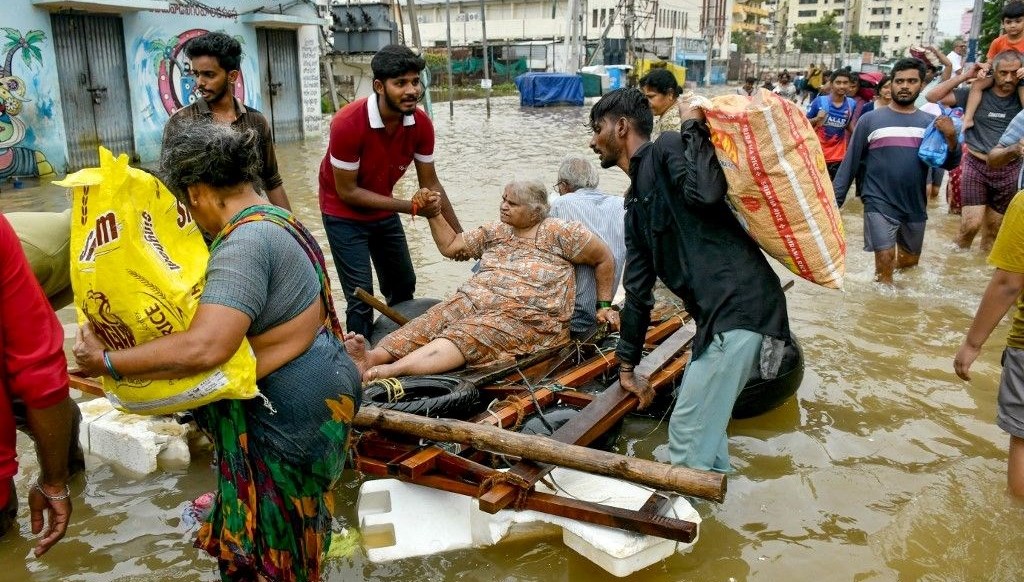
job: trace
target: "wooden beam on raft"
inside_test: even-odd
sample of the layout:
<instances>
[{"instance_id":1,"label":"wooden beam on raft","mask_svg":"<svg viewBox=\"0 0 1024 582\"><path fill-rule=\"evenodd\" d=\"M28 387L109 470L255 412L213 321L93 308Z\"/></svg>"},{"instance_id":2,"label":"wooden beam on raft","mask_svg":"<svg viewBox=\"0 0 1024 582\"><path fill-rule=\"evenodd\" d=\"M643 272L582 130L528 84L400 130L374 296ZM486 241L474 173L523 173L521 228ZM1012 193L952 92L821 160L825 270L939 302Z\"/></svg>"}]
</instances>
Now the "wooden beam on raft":
<instances>
[{"instance_id":1,"label":"wooden beam on raft","mask_svg":"<svg viewBox=\"0 0 1024 582\"><path fill-rule=\"evenodd\" d=\"M102 384L98 381L80 375L80 370L72 368L69 372L69 379L70 377L69 387L95 396L106 397L102 388Z\"/></svg>"},{"instance_id":2,"label":"wooden beam on raft","mask_svg":"<svg viewBox=\"0 0 1024 582\"><path fill-rule=\"evenodd\" d=\"M361 301L369 305L376 310L387 317L400 326L406 324L410 319L389 306L385 303L358 286L354 291L354 295Z\"/></svg>"},{"instance_id":3,"label":"wooden beam on raft","mask_svg":"<svg viewBox=\"0 0 1024 582\"><path fill-rule=\"evenodd\" d=\"M635 409L639 402L636 396L624 390L616 381L590 404L583 408L579 414L568 421L551 435L554 440L577 445L587 445L603 434L626 415ZM641 361L637 368L638 372L660 382L667 376L671 376L675 369L666 374L658 374L668 365L681 371L688 357L681 363L673 360L690 345L696 332L695 323L690 321ZM506 508L520 493L515 486L503 482L496 485L489 491L481 495L479 500L481 509L490 513ZM551 470L552 466L522 461L508 471L531 486Z\"/></svg>"},{"instance_id":4,"label":"wooden beam on raft","mask_svg":"<svg viewBox=\"0 0 1024 582\"><path fill-rule=\"evenodd\" d=\"M435 419L383 409L368 407L360 410L353 420L353 426L358 429L390 432L438 441L467 444L479 449L622 479L651 487L720 502L725 498L725 475L630 457L560 442L547 437L536 435L524 435L490 426L449 419Z\"/></svg>"}]
</instances>

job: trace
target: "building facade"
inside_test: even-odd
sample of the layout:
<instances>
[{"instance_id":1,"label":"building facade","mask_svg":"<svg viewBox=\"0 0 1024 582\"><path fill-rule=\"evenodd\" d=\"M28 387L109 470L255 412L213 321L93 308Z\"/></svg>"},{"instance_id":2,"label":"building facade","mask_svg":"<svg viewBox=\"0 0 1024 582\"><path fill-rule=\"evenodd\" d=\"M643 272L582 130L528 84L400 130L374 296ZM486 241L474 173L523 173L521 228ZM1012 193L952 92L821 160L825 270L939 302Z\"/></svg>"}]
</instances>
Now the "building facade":
<instances>
[{"instance_id":1,"label":"building facade","mask_svg":"<svg viewBox=\"0 0 1024 582\"><path fill-rule=\"evenodd\" d=\"M674 59L673 53L680 40L698 40L702 38L701 25L702 0L577 0L580 4L579 15L583 39L592 48L603 40L624 41L630 36L638 52L643 51ZM569 34L571 5L569 0L484 0L487 40L494 44L523 41L541 43L550 42L553 48ZM416 16L422 46L445 46L450 17L451 42L453 46L466 46L481 42L484 24L481 15L481 1L474 0L417 0ZM730 20L726 19L723 33L715 40L716 58L726 58L728 51ZM413 37L408 13L402 13L403 35L408 44ZM564 54L551 59L551 69L561 70ZM733 0L719 0L727 7L731 7Z\"/></svg>"},{"instance_id":2,"label":"building facade","mask_svg":"<svg viewBox=\"0 0 1024 582\"><path fill-rule=\"evenodd\" d=\"M836 30L841 33L845 24L847 36L857 35L880 39L881 50L878 56L891 58L903 55L910 46L934 44L938 42L937 29L939 0L767 0L764 4L771 14L775 14L773 30L766 35L773 40L772 46L783 46L784 51L796 51L797 25L814 23L829 15L834 15ZM817 46L819 53L839 54L842 50L841 46Z\"/></svg>"},{"instance_id":3,"label":"building facade","mask_svg":"<svg viewBox=\"0 0 1024 582\"><path fill-rule=\"evenodd\" d=\"M98 163L97 147L104 146L116 154L127 153L136 162L151 163L158 159L163 126L173 112L197 99L182 48L190 39L209 31L221 31L238 38L243 47L241 74L234 88L236 97L267 115L278 142L319 134L322 116L320 101L320 27L328 23L322 16L326 2L295 3L288 10L266 9L266 3L243 0L210 3L145 0L98 0L84 1L12 0L4 18L5 66L0 72L0 179L34 176L51 178Z\"/></svg>"}]
</instances>

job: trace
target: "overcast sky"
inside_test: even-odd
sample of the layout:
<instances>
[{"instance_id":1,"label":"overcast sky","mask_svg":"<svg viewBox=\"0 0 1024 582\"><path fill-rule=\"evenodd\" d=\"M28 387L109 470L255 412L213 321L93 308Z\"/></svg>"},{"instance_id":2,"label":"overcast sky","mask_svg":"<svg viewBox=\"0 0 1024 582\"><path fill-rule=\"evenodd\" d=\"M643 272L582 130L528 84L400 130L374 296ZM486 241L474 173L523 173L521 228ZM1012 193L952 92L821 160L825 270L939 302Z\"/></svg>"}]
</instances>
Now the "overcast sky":
<instances>
[{"instance_id":1,"label":"overcast sky","mask_svg":"<svg viewBox=\"0 0 1024 582\"><path fill-rule=\"evenodd\" d=\"M973 0L940 0L938 31L952 35L958 33L962 16L965 10L973 6Z\"/></svg>"}]
</instances>

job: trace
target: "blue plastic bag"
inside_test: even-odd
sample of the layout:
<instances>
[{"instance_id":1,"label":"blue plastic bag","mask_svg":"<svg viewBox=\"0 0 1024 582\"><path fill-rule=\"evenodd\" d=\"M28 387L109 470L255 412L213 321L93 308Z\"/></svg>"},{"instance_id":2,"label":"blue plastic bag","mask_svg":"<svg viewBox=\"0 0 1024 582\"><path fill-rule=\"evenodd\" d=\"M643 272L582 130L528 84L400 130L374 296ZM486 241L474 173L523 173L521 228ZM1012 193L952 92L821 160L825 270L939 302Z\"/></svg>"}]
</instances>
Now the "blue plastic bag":
<instances>
[{"instance_id":1,"label":"blue plastic bag","mask_svg":"<svg viewBox=\"0 0 1024 582\"><path fill-rule=\"evenodd\" d=\"M918 157L930 167L941 167L947 158L948 151L946 139L936 127L934 119L926 128L918 152ZM962 146L964 138L963 133L962 108L955 108L951 109L940 105L943 116L947 116L952 119L957 136L957 143L958 147Z\"/></svg>"}]
</instances>

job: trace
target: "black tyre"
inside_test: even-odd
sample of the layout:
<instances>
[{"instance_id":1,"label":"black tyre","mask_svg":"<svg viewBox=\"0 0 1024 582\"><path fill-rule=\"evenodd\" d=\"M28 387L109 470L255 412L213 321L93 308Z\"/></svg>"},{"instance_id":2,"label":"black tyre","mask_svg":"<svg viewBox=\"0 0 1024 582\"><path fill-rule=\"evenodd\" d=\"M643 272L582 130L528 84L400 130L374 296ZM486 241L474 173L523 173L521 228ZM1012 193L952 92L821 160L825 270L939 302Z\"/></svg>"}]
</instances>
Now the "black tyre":
<instances>
[{"instance_id":1,"label":"black tyre","mask_svg":"<svg viewBox=\"0 0 1024 582\"><path fill-rule=\"evenodd\" d=\"M417 317L425 312L431 307L439 303L441 300L430 298L418 298L395 304L391 307L404 316L410 319ZM399 325L384 315L379 315L374 322L373 331L371 338L369 338L371 344L375 345L384 337L388 334L398 329Z\"/></svg>"},{"instance_id":2,"label":"black tyre","mask_svg":"<svg viewBox=\"0 0 1024 582\"><path fill-rule=\"evenodd\" d=\"M795 337L786 345L778 376L771 380L763 380L759 378L752 378L736 400L731 416L736 419L752 418L778 407L795 394L802 381L804 373L804 361L802 349Z\"/></svg>"},{"instance_id":3,"label":"black tyre","mask_svg":"<svg viewBox=\"0 0 1024 582\"><path fill-rule=\"evenodd\" d=\"M372 406L424 416L444 418L464 419L475 414L479 401L479 392L473 384L461 379L445 376L411 376L395 379L376 380L363 388L363 405ZM401 395L395 399L397 388L388 388L391 382L401 383Z\"/></svg>"}]
</instances>

